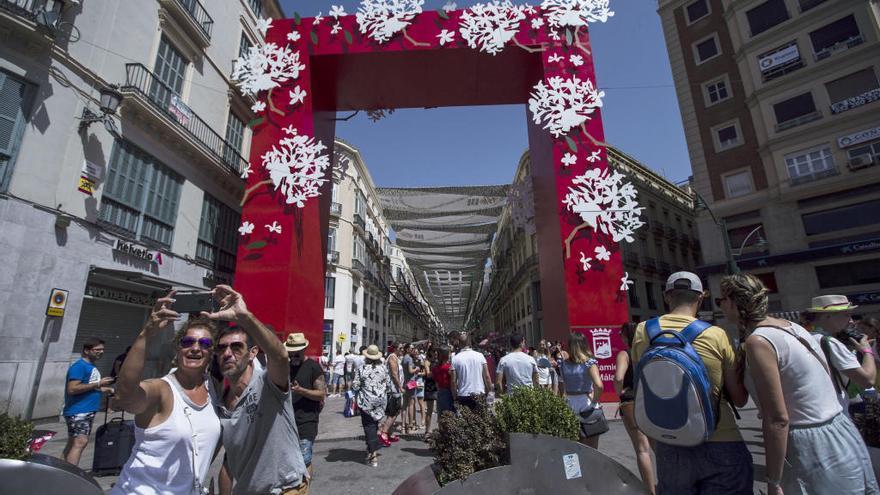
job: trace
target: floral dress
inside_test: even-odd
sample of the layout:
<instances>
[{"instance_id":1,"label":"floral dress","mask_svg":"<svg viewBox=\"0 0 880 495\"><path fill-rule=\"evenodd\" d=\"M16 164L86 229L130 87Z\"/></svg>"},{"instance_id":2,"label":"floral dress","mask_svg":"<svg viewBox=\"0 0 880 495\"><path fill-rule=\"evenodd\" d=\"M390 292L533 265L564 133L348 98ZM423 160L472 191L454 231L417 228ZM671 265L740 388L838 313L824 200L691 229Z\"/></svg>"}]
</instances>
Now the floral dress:
<instances>
[{"instance_id":1,"label":"floral dress","mask_svg":"<svg viewBox=\"0 0 880 495\"><path fill-rule=\"evenodd\" d=\"M368 414L377 421L381 420L385 415L385 410L387 403L388 391L391 387L391 381L386 366L379 364L375 365L367 364L356 370L351 389L357 393L356 402L362 414Z\"/></svg>"}]
</instances>

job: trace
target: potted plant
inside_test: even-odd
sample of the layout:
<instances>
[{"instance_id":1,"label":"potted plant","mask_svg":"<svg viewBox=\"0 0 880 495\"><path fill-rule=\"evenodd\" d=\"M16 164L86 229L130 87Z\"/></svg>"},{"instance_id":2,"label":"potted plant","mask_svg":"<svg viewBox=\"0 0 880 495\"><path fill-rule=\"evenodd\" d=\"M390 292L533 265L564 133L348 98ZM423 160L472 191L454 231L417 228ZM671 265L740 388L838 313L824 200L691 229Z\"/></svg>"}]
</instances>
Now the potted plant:
<instances>
[{"instance_id":1,"label":"potted plant","mask_svg":"<svg viewBox=\"0 0 880 495\"><path fill-rule=\"evenodd\" d=\"M32 423L12 417L3 413L0 417L0 493L7 495L21 495L37 493L61 493L73 495L102 495L103 491L95 480L79 468L59 459L49 456L31 452L31 445L34 438L34 429Z\"/></svg>"}]
</instances>

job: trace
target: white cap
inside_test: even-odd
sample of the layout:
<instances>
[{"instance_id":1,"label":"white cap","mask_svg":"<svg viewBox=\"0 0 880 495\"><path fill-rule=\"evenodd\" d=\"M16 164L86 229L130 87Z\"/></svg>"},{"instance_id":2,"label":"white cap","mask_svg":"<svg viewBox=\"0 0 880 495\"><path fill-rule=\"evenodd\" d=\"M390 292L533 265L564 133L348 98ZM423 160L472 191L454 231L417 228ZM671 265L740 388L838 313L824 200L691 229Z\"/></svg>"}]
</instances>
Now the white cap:
<instances>
[{"instance_id":1,"label":"white cap","mask_svg":"<svg viewBox=\"0 0 880 495\"><path fill-rule=\"evenodd\" d=\"M682 271L671 274L667 280L665 288L666 292L680 289L691 290L699 293L703 293L703 287L700 278L695 274L690 272Z\"/></svg>"}]
</instances>

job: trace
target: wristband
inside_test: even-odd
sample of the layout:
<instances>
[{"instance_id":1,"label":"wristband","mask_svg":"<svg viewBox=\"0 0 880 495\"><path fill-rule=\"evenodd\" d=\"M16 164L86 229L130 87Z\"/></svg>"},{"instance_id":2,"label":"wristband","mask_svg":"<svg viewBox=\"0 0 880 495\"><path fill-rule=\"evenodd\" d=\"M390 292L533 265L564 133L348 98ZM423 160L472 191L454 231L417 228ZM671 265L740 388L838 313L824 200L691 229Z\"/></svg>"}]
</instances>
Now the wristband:
<instances>
[{"instance_id":1,"label":"wristband","mask_svg":"<svg viewBox=\"0 0 880 495\"><path fill-rule=\"evenodd\" d=\"M876 355L873 349L869 347L865 347L867 348L860 349L860 353L861 352L864 354L869 354L872 356L876 356Z\"/></svg>"},{"instance_id":2,"label":"wristband","mask_svg":"<svg viewBox=\"0 0 880 495\"><path fill-rule=\"evenodd\" d=\"M768 486L777 486L777 487L781 485L781 479L776 480L770 479L768 479L767 482Z\"/></svg>"}]
</instances>

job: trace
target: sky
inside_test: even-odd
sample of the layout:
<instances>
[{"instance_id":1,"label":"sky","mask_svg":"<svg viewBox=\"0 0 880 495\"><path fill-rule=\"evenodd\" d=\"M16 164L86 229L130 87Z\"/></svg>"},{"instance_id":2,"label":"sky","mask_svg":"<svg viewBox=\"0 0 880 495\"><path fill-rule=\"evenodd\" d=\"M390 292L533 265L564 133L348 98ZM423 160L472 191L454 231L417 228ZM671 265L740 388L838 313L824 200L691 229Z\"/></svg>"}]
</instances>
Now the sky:
<instances>
[{"instance_id":1,"label":"sky","mask_svg":"<svg viewBox=\"0 0 880 495\"><path fill-rule=\"evenodd\" d=\"M519 158L528 146L526 129L527 109L524 105L515 105L398 110L378 122L370 121L363 112L349 121L337 123L337 135L359 149L377 187L393 187L500 184L511 182ZM607 142L635 158L673 182L685 181L691 172L678 104L655 0L612 0L611 5L616 14L606 24L593 24L590 29L597 83L605 92L602 117ZM292 16L295 11L306 17L327 13L332 5L342 5L350 15L356 12L359 2L352 0L280 0L286 14ZM425 0L424 10L435 10L443 6L447 0ZM464 8L478 2L472 0L458 0L458 8ZM540 0L531 0L525 3L539 5Z\"/></svg>"}]
</instances>

